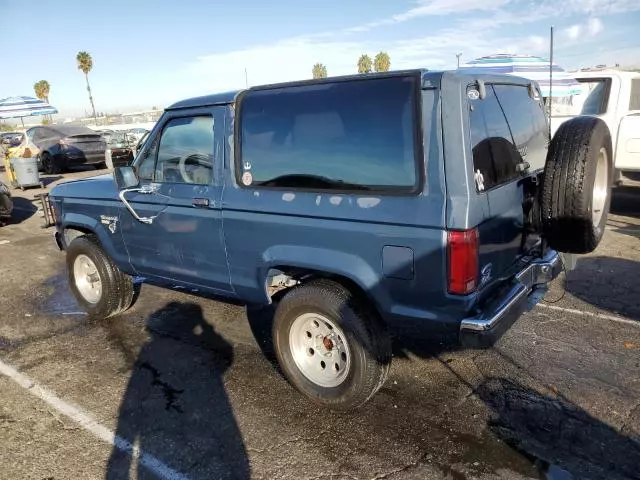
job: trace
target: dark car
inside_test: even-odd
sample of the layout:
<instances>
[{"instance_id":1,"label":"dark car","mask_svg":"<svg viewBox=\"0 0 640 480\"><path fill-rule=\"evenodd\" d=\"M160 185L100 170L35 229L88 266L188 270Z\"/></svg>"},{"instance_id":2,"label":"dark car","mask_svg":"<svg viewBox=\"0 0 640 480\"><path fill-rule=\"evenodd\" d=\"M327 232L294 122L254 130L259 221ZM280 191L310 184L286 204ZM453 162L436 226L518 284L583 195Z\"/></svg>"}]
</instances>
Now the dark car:
<instances>
[{"instance_id":1,"label":"dark car","mask_svg":"<svg viewBox=\"0 0 640 480\"><path fill-rule=\"evenodd\" d=\"M559 252L589 253L601 240L608 213L612 172L611 139L605 123L595 117L577 117L563 124L550 142L548 123L538 86L525 78L413 70L272 85L181 101L166 109L131 166L116 168L113 174L56 185L50 194L57 218L56 241L65 251L71 292L93 318L110 318L129 308L136 298L134 278L170 287L178 286L251 305L273 305L273 347L284 374L297 389L314 401L333 408L350 409L366 402L383 385L392 357L390 325L411 325L414 332L449 332L471 347L491 344L539 300L563 266Z\"/></svg>"},{"instance_id":2,"label":"dark car","mask_svg":"<svg viewBox=\"0 0 640 480\"><path fill-rule=\"evenodd\" d=\"M36 146L38 150L38 165L40 169L49 174L62 172L70 166L87 164L94 165L98 168L103 168L105 164L106 143L100 134L86 127L80 126L50 125L52 126L33 127L26 131L27 143Z\"/></svg>"}]
</instances>

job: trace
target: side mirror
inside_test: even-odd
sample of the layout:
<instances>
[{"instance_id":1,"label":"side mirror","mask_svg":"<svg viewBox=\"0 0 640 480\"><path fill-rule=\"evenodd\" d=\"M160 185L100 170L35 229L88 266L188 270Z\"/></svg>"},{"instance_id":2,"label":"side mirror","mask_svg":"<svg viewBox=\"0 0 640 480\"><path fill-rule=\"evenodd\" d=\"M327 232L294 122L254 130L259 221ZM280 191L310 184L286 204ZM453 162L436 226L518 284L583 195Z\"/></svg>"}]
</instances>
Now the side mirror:
<instances>
[{"instance_id":1,"label":"side mirror","mask_svg":"<svg viewBox=\"0 0 640 480\"><path fill-rule=\"evenodd\" d=\"M114 169L114 178L116 183L119 190L123 190L133 188L139 186L139 180L137 176L134 168L130 166L122 166Z\"/></svg>"}]
</instances>

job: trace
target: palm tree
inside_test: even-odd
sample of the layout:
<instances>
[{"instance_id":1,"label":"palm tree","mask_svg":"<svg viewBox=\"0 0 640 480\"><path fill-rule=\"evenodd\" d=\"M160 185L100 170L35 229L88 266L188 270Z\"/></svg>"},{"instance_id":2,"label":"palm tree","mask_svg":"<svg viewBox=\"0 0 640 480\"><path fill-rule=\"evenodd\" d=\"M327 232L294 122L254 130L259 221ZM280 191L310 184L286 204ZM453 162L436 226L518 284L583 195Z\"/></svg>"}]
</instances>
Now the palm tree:
<instances>
[{"instance_id":1,"label":"palm tree","mask_svg":"<svg viewBox=\"0 0 640 480\"><path fill-rule=\"evenodd\" d=\"M372 62L371 58L367 55L363 53L358 60L357 65L358 69L358 73L362 74L365 73L370 73L372 70Z\"/></svg>"},{"instance_id":2,"label":"palm tree","mask_svg":"<svg viewBox=\"0 0 640 480\"><path fill-rule=\"evenodd\" d=\"M386 52L382 51L375 56L374 63L374 68L376 72L385 72L389 71L391 65L389 56Z\"/></svg>"},{"instance_id":3,"label":"palm tree","mask_svg":"<svg viewBox=\"0 0 640 480\"><path fill-rule=\"evenodd\" d=\"M49 100L50 84L46 80L42 80L34 83L34 90L37 98L46 101L48 104ZM49 115L49 122L53 121L51 115Z\"/></svg>"},{"instance_id":4,"label":"palm tree","mask_svg":"<svg viewBox=\"0 0 640 480\"><path fill-rule=\"evenodd\" d=\"M88 74L91 70L93 66L92 56L87 51L80 51L76 57L78 69L82 71L85 75L86 83L93 114L94 120L97 124L96 113L93 98L91 92L90 86L88 78Z\"/></svg>"},{"instance_id":5,"label":"palm tree","mask_svg":"<svg viewBox=\"0 0 640 480\"><path fill-rule=\"evenodd\" d=\"M326 78L327 76L327 70L326 66L320 63L317 63L313 66L312 73L314 79L319 78Z\"/></svg>"}]
</instances>

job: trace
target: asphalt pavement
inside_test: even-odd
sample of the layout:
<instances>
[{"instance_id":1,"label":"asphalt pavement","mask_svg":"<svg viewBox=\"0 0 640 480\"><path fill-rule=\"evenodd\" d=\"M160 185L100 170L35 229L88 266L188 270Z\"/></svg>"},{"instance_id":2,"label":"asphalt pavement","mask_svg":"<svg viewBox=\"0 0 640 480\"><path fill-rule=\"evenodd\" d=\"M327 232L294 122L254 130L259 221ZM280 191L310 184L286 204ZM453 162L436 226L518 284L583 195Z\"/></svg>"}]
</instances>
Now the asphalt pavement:
<instances>
[{"instance_id":1,"label":"asphalt pavement","mask_svg":"<svg viewBox=\"0 0 640 480\"><path fill-rule=\"evenodd\" d=\"M626 188L616 191L605 240L593 254L578 258L576 269L558 279L542 304L521 318L496 346L487 350L463 350L403 332L396 333L392 369L383 389L367 404L355 412L339 414L316 407L301 396L280 375L269 345L271 311L220 303L185 290L165 290L144 284L134 308L116 318L98 322L88 320L67 289L63 254L53 245L52 230L39 228L42 221L31 200L39 190L16 191L16 220L0 230L0 479L327 479L597 479L640 478L640 195L640 189ZM64 176L69 178L96 174L85 170Z\"/></svg>"}]
</instances>

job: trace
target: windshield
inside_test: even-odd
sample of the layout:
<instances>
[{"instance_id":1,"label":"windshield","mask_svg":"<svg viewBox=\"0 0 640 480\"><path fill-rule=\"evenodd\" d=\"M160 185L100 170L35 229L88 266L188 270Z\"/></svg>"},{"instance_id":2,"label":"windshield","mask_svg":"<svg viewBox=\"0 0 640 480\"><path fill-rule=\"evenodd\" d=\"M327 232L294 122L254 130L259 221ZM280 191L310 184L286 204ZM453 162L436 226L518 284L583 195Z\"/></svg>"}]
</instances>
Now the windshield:
<instances>
[{"instance_id":1,"label":"windshield","mask_svg":"<svg viewBox=\"0 0 640 480\"><path fill-rule=\"evenodd\" d=\"M553 97L551 107L552 116L600 115L605 113L610 89L610 80L603 78L576 79L582 85L582 90L581 94L564 97Z\"/></svg>"}]
</instances>

